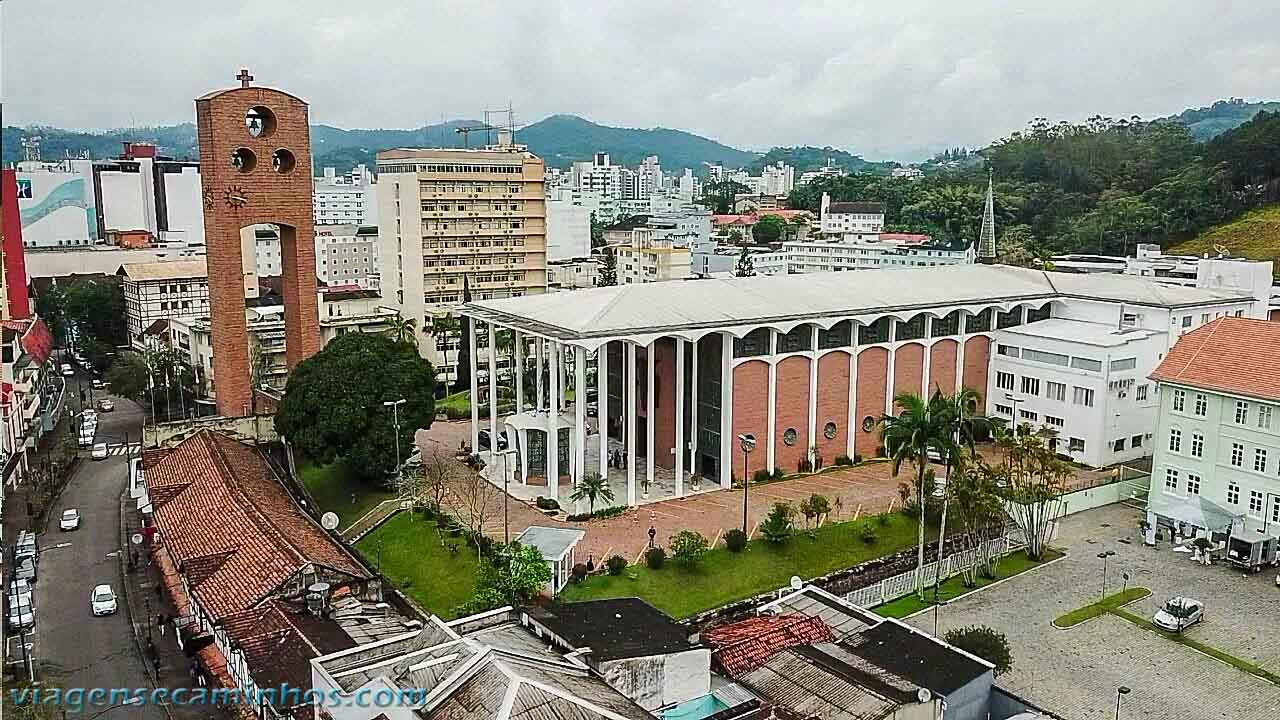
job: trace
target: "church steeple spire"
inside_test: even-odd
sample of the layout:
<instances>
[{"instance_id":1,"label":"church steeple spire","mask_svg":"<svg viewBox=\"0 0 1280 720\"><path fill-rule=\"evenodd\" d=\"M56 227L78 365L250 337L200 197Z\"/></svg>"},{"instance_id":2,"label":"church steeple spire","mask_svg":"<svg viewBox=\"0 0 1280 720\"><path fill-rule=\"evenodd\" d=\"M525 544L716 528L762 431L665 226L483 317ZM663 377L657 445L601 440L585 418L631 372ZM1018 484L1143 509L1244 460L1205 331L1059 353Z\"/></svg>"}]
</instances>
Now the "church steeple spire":
<instances>
[{"instance_id":1,"label":"church steeple spire","mask_svg":"<svg viewBox=\"0 0 1280 720\"><path fill-rule=\"evenodd\" d=\"M993 180L990 169L983 216L978 243L977 256L980 262L994 262L996 258L996 244L994 211Z\"/></svg>"}]
</instances>

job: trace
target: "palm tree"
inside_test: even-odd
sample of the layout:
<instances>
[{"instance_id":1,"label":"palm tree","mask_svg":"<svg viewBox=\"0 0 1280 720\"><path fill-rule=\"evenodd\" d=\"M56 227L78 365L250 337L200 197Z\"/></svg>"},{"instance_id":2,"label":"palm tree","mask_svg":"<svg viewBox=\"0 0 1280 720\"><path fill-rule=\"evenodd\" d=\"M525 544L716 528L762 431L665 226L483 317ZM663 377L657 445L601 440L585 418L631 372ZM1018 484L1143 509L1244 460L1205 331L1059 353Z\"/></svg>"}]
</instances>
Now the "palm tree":
<instances>
[{"instance_id":1,"label":"palm tree","mask_svg":"<svg viewBox=\"0 0 1280 720\"><path fill-rule=\"evenodd\" d=\"M901 393L895 397L894 402L901 410L899 416L885 415L881 418L881 436L887 454L892 461L892 474L897 477L903 463L909 461L916 465L916 490L919 515L918 522L918 561L915 585L920 599L924 599L923 575L925 538L925 479L929 450L942 448L950 441L944 422L945 416L948 412L944 403L935 401L927 402L914 393ZM942 397L937 392L935 399Z\"/></svg>"},{"instance_id":2,"label":"palm tree","mask_svg":"<svg viewBox=\"0 0 1280 720\"><path fill-rule=\"evenodd\" d=\"M438 345L444 345L450 337L457 334L460 330L460 324L458 320L447 314L433 317L428 331ZM449 363L447 355L447 345L445 345L446 349L442 351L444 363L447 367ZM457 377L456 369L455 371L455 377Z\"/></svg>"},{"instance_id":3,"label":"palm tree","mask_svg":"<svg viewBox=\"0 0 1280 720\"><path fill-rule=\"evenodd\" d=\"M594 506L598 499L613 502L614 494L608 482L597 472L589 472L582 479L569 498L576 503L585 499L589 505L589 513L594 514Z\"/></svg>"},{"instance_id":4,"label":"palm tree","mask_svg":"<svg viewBox=\"0 0 1280 720\"><path fill-rule=\"evenodd\" d=\"M416 320L411 318L406 318L398 314L388 319L388 333L399 342L412 343L416 329Z\"/></svg>"},{"instance_id":5,"label":"palm tree","mask_svg":"<svg viewBox=\"0 0 1280 720\"><path fill-rule=\"evenodd\" d=\"M930 401L931 405L936 403L943 412L942 423L948 441L945 445L944 458L946 462L948 483L944 489L943 503L940 521L938 559L942 559L952 484L950 479L960 470L963 463L963 453L966 449L971 458L975 453L977 437L989 433L991 424L986 417L977 414L981 398L980 394L971 388L965 387L954 395L944 396L938 389ZM935 574L934 599L936 604L940 583L940 575Z\"/></svg>"}]
</instances>

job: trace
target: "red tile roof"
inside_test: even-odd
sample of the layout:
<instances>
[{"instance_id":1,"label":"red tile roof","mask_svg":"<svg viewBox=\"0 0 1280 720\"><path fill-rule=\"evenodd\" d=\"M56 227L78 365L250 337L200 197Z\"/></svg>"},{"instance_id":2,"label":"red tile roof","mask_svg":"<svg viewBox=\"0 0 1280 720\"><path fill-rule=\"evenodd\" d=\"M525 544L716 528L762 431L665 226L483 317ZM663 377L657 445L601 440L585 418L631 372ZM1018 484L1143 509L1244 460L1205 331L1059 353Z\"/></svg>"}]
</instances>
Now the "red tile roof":
<instances>
[{"instance_id":1,"label":"red tile roof","mask_svg":"<svg viewBox=\"0 0 1280 720\"><path fill-rule=\"evenodd\" d=\"M1151 375L1154 380L1222 392L1280 401L1280 322L1228 316L1220 318L1182 336Z\"/></svg>"},{"instance_id":2,"label":"red tile roof","mask_svg":"<svg viewBox=\"0 0 1280 720\"><path fill-rule=\"evenodd\" d=\"M773 616L762 616L714 628L702 634L702 641L713 648L712 662L728 676L735 677L764 665L776 654L789 647L835 641L835 636L829 627L819 617L794 614Z\"/></svg>"},{"instance_id":3,"label":"red tile roof","mask_svg":"<svg viewBox=\"0 0 1280 720\"><path fill-rule=\"evenodd\" d=\"M150 497L155 501L154 519L163 544L177 568L187 576L192 597L217 620L255 606L279 588L281 584L310 565L320 565L362 580L370 576L348 553L295 504L261 456L251 447L210 430L202 430L166 452L144 454L145 480Z\"/></svg>"}]
</instances>

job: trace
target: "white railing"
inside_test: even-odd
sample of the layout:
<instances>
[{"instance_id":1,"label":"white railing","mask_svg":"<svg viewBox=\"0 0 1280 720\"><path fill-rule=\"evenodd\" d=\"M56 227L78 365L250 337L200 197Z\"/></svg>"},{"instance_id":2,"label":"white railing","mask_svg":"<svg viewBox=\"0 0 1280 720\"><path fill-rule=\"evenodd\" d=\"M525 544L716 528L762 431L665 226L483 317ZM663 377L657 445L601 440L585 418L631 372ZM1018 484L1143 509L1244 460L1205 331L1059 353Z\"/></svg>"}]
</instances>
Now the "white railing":
<instances>
[{"instance_id":1,"label":"white railing","mask_svg":"<svg viewBox=\"0 0 1280 720\"><path fill-rule=\"evenodd\" d=\"M972 564L978 549L974 548L949 555L941 561L930 562L920 568L889 577L871 585L847 593L844 599L861 607L872 608L908 595L915 591L917 571L923 578L927 587L963 572ZM1022 540L1006 536L989 540L990 553L998 558L1023 547Z\"/></svg>"}]
</instances>

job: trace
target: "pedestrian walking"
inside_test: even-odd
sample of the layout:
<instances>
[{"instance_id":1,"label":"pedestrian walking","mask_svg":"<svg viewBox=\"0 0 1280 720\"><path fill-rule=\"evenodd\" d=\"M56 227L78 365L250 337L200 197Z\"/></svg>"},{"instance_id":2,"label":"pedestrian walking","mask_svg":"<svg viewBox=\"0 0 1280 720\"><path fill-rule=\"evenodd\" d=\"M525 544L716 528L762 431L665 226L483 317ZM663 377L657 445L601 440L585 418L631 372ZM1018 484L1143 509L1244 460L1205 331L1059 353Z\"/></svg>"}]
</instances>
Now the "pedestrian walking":
<instances>
[{"instance_id":1,"label":"pedestrian walking","mask_svg":"<svg viewBox=\"0 0 1280 720\"><path fill-rule=\"evenodd\" d=\"M152 661L153 669L157 677L159 677L161 661L158 653L152 656Z\"/></svg>"},{"instance_id":2,"label":"pedestrian walking","mask_svg":"<svg viewBox=\"0 0 1280 720\"><path fill-rule=\"evenodd\" d=\"M163 611L157 615L157 624L160 630L161 635L164 636L166 633L166 628L168 617Z\"/></svg>"}]
</instances>

